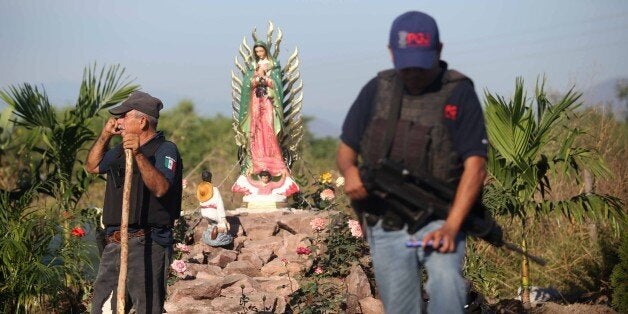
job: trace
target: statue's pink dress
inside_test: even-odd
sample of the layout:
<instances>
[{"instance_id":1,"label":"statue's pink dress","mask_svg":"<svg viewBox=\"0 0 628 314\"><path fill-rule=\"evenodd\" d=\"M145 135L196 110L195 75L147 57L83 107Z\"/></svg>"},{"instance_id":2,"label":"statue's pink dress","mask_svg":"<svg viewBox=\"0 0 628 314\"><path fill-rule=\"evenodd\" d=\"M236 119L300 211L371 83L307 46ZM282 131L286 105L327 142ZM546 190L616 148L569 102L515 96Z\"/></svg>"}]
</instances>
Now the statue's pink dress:
<instances>
[{"instance_id":1,"label":"statue's pink dress","mask_svg":"<svg viewBox=\"0 0 628 314\"><path fill-rule=\"evenodd\" d=\"M258 82L257 78L254 78L253 87L256 90L251 94L250 111L250 144L253 172L258 173L264 170L268 171L274 176L280 174L286 167L283 161L281 152L277 138L273 128L274 122L274 112L273 103L269 96L268 91L257 90L265 87ZM272 80L266 79L266 86L269 91L272 87Z\"/></svg>"}]
</instances>

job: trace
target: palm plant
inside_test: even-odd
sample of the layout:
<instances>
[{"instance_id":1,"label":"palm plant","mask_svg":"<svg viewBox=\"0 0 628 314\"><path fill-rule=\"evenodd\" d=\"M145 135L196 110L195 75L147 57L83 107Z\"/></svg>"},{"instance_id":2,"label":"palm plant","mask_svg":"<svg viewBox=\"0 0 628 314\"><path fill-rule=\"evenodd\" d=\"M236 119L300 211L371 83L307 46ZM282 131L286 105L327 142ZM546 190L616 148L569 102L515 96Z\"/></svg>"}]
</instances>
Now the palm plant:
<instances>
[{"instance_id":1,"label":"palm plant","mask_svg":"<svg viewBox=\"0 0 628 314\"><path fill-rule=\"evenodd\" d=\"M521 246L526 252L526 218L530 215L542 216L556 213L564 215L572 221L581 222L586 219L607 219L616 227L624 217L620 200L608 195L601 195L590 192L576 195L568 199L555 199L551 194L552 174L574 178L577 184L581 183L583 170L587 170L594 176L606 176L610 175L602 160L592 149L575 146L575 140L586 133L578 128L569 129L566 122L577 114L573 111L579 106L578 101L581 95L572 89L554 104L548 98L544 89L544 83L537 84L534 98L530 99L525 95L523 79L517 79L513 98L509 100L485 92L487 130L491 145L489 149L488 164L489 177L484 196L485 203L499 215L508 215L520 221L522 230ZM526 257L522 255L521 272L521 282L523 289L522 299L526 307L530 307L529 284L529 263Z\"/></svg>"},{"instance_id":2,"label":"palm plant","mask_svg":"<svg viewBox=\"0 0 628 314\"><path fill-rule=\"evenodd\" d=\"M39 176L45 179L39 191L54 197L59 203L61 209L68 210L75 208L89 181L84 171L78 169L81 162L77 158L79 151L86 149L86 144L95 138L95 134L89 127L90 121L97 116L98 111L115 105L128 97L131 92L137 90L138 86L130 84L124 74L124 70L117 66L112 66L107 69L103 68L98 76L95 65L85 69L80 89L79 96L74 108L64 113L62 118L58 115L49 101L45 91L40 92L38 88L26 83L16 87L11 85L7 90L0 91L0 98L13 108L13 112L17 117L15 123L17 127L23 127L32 131L29 140L25 145L41 156L37 166Z\"/></svg>"},{"instance_id":3,"label":"palm plant","mask_svg":"<svg viewBox=\"0 0 628 314\"><path fill-rule=\"evenodd\" d=\"M12 108L6 107L0 114L0 158L7 147L7 145L10 139L10 135L12 132L14 125L11 121L12 113Z\"/></svg>"},{"instance_id":4,"label":"palm plant","mask_svg":"<svg viewBox=\"0 0 628 314\"><path fill-rule=\"evenodd\" d=\"M95 65L85 68L78 98L73 108L59 113L51 105L45 92L27 83L0 90L0 98L8 104L16 118L12 121L16 128L22 128L29 134L25 143L18 143L22 152L26 151L32 174L28 181L29 194L37 195L16 195L33 198L34 202L39 194L51 197L55 200L51 210L30 210L45 218L57 228L59 220L63 218L63 242L58 248L51 244L50 233L39 233L51 227L49 223L44 224L45 228L30 227L23 230L28 233L23 237L13 239L15 245L25 245L28 239L35 238L44 247L54 247L54 252L45 252L53 255L53 259L62 264L65 275L65 287L75 286L81 277L72 275L79 273L86 262L81 257L80 246L68 246L73 240L70 234L71 224L85 222L87 218L79 207L79 202L93 178L85 172L78 157L81 152L87 149L86 145L94 139L96 135L89 125L96 118L101 110L115 105L128 97L138 86L132 84L124 74L124 69L117 65L97 70ZM22 216L27 207L15 208L12 202L0 203L3 211L17 210ZM19 256L6 254L3 263L21 263ZM49 290L33 291L40 298L48 294ZM8 269L0 269L0 278L12 272ZM54 263L47 263L40 267L52 269ZM35 250L36 255L42 256L40 251ZM18 287L20 278L12 278L18 281Z\"/></svg>"}]
</instances>

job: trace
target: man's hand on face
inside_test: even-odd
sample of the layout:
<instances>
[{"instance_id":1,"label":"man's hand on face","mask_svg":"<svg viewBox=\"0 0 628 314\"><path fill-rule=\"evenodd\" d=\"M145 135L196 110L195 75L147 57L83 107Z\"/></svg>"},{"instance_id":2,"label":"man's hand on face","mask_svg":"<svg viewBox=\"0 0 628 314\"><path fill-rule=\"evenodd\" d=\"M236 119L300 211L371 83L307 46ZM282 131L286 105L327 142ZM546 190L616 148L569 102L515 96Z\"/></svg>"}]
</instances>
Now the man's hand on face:
<instances>
[{"instance_id":1,"label":"man's hand on face","mask_svg":"<svg viewBox=\"0 0 628 314\"><path fill-rule=\"evenodd\" d=\"M113 117L110 117L107 121L102 131L103 135L111 136L113 135L117 135L121 134L121 130L118 127L117 119Z\"/></svg>"},{"instance_id":2,"label":"man's hand on face","mask_svg":"<svg viewBox=\"0 0 628 314\"><path fill-rule=\"evenodd\" d=\"M126 133L123 136L123 145L124 149L131 149L133 155L137 155L140 144L140 139L138 134Z\"/></svg>"}]
</instances>

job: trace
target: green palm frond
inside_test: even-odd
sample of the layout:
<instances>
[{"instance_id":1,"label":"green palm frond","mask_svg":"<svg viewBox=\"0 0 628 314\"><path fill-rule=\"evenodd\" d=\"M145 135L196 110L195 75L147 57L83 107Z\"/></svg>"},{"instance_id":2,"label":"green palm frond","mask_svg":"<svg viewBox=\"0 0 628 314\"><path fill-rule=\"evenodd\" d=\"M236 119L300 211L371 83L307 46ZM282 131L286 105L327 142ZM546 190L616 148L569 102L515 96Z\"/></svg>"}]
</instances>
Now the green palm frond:
<instances>
[{"instance_id":1,"label":"green palm frond","mask_svg":"<svg viewBox=\"0 0 628 314\"><path fill-rule=\"evenodd\" d=\"M0 114L0 155L3 150L7 148L8 143L10 142L11 136L13 132L15 124L12 120L13 116L13 109L11 106L7 106Z\"/></svg>"},{"instance_id":2,"label":"green palm frond","mask_svg":"<svg viewBox=\"0 0 628 314\"><path fill-rule=\"evenodd\" d=\"M557 210L569 217L583 217L598 218L612 216L616 219L623 217L619 200L611 197L589 194L568 200L550 202L545 199L551 188L551 173L574 178L579 185L583 169L587 169L595 176L602 176L610 174L603 161L594 150L576 145L577 139L587 133L578 128L568 128L568 122L575 114L573 110L579 106L577 102L581 95L572 89L554 103L549 100L544 90L545 82L537 83L534 98L529 99L525 96L523 80L517 78L514 96L508 102L504 98L486 93L486 111L487 131L490 141L488 165L490 184L503 193L514 197L521 206L510 206L515 209L519 208L525 212L507 211L512 214L523 215L536 209L540 212ZM537 193L541 196L541 200L534 200ZM607 215L596 213L598 209Z\"/></svg>"},{"instance_id":3,"label":"green palm frond","mask_svg":"<svg viewBox=\"0 0 628 314\"><path fill-rule=\"evenodd\" d=\"M566 200L554 201L544 201L537 204L535 208L537 214L549 215L553 213L559 213L574 222L581 223L594 220L610 222L615 231L619 231L620 224L625 215L622 208L623 205L620 199L614 196L591 193L583 193Z\"/></svg>"},{"instance_id":4,"label":"green palm frond","mask_svg":"<svg viewBox=\"0 0 628 314\"><path fill-rule=\"evenodd\" d=\"M16 122L17 125L31 129L41 127L52 129L56 123L56 115L54 109L50 103L45 92L40 93L37 87L31 85L26 83L18 86L11 86L4 90L0 91L0 98L13 108L14 114L19 118Z\"/></svg>"},{"instance_id":5,"label":"green palm frond","mask_svg":"<svg viewBox=\"0 0 628 314\"><path fill-rule=\"evenodd\" d=\"M140 86L132 84L128 77L124 75L125 70L119 65L104 67L98 73L95 62L93 66L85 68L83 73L83 77L77 102L72 114L80 121L94 116L99 111L114 106L127 98L133 92L137 90Z\"/></svg>"},{"instance_id":6,"label":"green palm frond","mask_svg":"<svg viewBox=\"0 0 628 314\"><path fill-rule=\"evenodd\" d=\"M0 308L4 312L37 312L43 304L43 295L53 295L63 287L65 276L61 265L51 266L44 261L41 257L49 254L49 247L55 233L55 223L37 215L37 211L29 210L29 206L36 195L36 186L19 194L4 191L0 192L0 234L4 235L0 239L0 290Z\"/></svg>"},{"instance_id":7,"label":"green palm frond","mask_svg":"<svg viewBox=\"0 0 628 314\"><path fill-rule=\"evenodd\" d=\"M516 166L520 169L525 170L529 165L526 160L529 156L530 152L528 148L534 128L534 122L530 113L523 110L525 98L522 91L518 85L516 97L510 102L506 102L502 97L495 97L487 93L486 97L487 99L486 115L487 125L492 125L487 130L491 143L505 160L508 164L512 164Z\"/></svg>"}]
</instances>

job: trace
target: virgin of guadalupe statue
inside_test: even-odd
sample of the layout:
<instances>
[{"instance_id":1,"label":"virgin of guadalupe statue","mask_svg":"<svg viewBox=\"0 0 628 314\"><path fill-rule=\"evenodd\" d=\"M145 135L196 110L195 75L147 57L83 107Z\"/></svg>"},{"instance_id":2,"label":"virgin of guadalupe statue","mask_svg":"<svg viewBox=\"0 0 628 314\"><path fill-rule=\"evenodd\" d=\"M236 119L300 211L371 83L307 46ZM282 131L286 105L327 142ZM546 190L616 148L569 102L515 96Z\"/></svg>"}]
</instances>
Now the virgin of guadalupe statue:
<instances>
[{"instance_id":1,"label":"virgin of guadalupe statue","mask_svg":"<svg viewBox=\"0 0 628 314\"><path fill-rule=\"evenodd\" d=\"M283 33L279 29L273 41L274 26L270 21L266 42L258 39L254 28L252 35L254 44L251 50L244 39L239 50L241 61L236 57L235 63L241 75L232 74L233 102L234 115L233 128L236 134L235 138L239 149L240 176L231 189L247 195L249 201L257 196L264 197L270 194L259 192L266 190L252 188L251 182L261 182L259 173L269 173L271 186L276 182L283 183L275 189L282 193L270 193L283 196L283 200L299 189L290 175L290 166L299 157L298 146L303 134L301 111L302 95L302 84L298 70L299 62L296 49L288 60L286 67L282 68L278 60L279 48Z\"/></svg>"},{"instance_id":2,"label":"virgin of guadalupe statue","mask_svg":"<svg viewBox=\"0 0 628 314\"><path fill-rule=\"evenodd\" d=\"M244 76L240 101L240 130L249 135L249 153L245 157L245 167L255 173L262 171L268 171L274 176L281 174L286 168L279 145L278 136L282 133L283 111L283 90L281 78L281 70L278 62L274 61L268 54L268 49L265 43L259 41L253 46L254 60L251 67Z\"/></svg>"}]
</instances>

